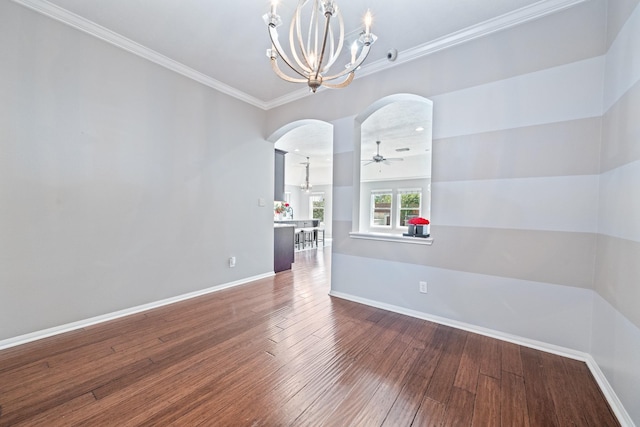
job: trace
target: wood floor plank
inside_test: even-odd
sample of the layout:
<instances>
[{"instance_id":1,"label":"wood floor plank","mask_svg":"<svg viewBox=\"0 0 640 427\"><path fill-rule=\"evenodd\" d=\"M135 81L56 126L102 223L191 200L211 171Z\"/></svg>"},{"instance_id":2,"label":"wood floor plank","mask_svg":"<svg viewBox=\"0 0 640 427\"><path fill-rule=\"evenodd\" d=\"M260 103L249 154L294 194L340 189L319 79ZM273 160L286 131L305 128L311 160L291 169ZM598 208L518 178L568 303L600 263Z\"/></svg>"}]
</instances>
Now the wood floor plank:
<instances>
[{"instance_id":1,"label":"wood floor plank","mask_svg":"<svg viewBox=\"0 0 640 427\"><path fill-rule=\"evenodd\" d=\"M448 335L447 340L442 347L442 354L439 359L435 370L426 392L426 396L447 405L452 390L459 366L465 344L469 333L458 329L448 328Z\"/></svg>"},{"instance_id":2,"label":"wood floor plank","mask_svg":"<svg viewBox=\"0 0 640 427\"><path fill-rule=\"evenodd\" d=\"M412 422L411 426L430 427L440 427L444 421L444 418L446 410L446 406L440 402L438 402L427 397L425 397L421 403L419 408Z\"/></svg>"},{"instance_id":3,"label":"wood floor plank","mask_svg":"<svg viewBox=\"0 0 640 427\"><path fill-rule=\"evenodd\" d=\"M466 390L454 387L451 392L450 403L446 405L446 410L443 421L442 426L447 427L452 427L467 426L471 425L474 411L475 395Z\"/></svg>"},{"instance_id":4,"label":"wood floor plank","mask_svg":"<svg viewBox=\"0 0 640 427\"><path fill-rule=\"evenodd\" d=\"M2 401L3 412L0 425L11 425L23 421L61 405L91 391L98 384L119 378L124 375L142 369L152 363L149 359L144 359L116 369L110 368L102 370L100 374L94 377L89 377L85 374L81 376L74 376L73 372L68 373L66 378L60 382L59 386L50 386L45 389L37 390L31 390L12 401Z\"/></svg>"},{"instance_id":5,"label":"wood floor plank","mask_svg":"<svg viewBox=\"0 0 640 427\"><path fill-rule=\"evenodd\" d=\"M556 411L559 425L570 425L574 420L578 420L578 425L589 425L584 415L585 408L582 407L580 400L576 399L576 394L579 390L574 389L561 357L551 354L541 352L540 357L544 368L545 381L547 385L547 389L553 401Z\"/></svg>"},{"instance_id":6,"label":"wood floor plank","mask_svg":"<svg viewBox=\"0 0 640 427\"><path fill-rule=\"evenodd\" d=\"M214 425L229 426L351 425L363 426L494 425L513 426L566 425L615 426L619 424L585 364L457 329L329 296L331 258L329 248L298 253L292 270L265 279L52 337L0 352L0 426L103 426Z\"/></svg>"},{"instance_id":7,"label":"wood floor plank","mask_svg":"<svg viewBox=\"0 0 640 427\"><path fill-rule=\"evenodd\" d=\"M362 401L359 399L367 399L371 396L357 393L358 387L362 378L371 374L369 370L375 365L374 372L378 372L376 364L378 360L376 356L382 352L372 351L372 348L381 348L383 353L394 341L398 333L392 329L379 325L386 321L382 319L371 328L375 332L369 335L366 346L361 346L361 350L353 353L353 358L358 362L350 365L350 370L346 370L340 380L340 387L335 389L330 393L326 393L314 401L295 421L292 425L320 425L325 422L331 424L332 416L338 410L337 417L347 416L346 410L354 411L353 403L357 405L363 405L367 400ZM398 317L389 315L387 317L396 319ZM346 406L341 406L346 402Z\"/></svg>"},{"instance_id":8,"label":"wood floor plank","mask_svg":"<svg viewBox=\"0 0 640 427\"><path fill-rule=\"evenodd\" d=\"M454 381L454 386L468 391L475 394L477 386L480 369L481 355L481 336L474 334L468 334Z\"/></svg>"},{"instance_id":9,"label":"wood floor plank","mask_svg":"<svg viewBox=\"0 0 640 427\"><path fill-rule=\"evenodd\" d=\"M473 427L499 427L501 424L501 397L500 393L501 385L499 379L481 374L478 380L472 425Z\"/></svg>"},{"instance_id":10,"label":"wood floor plank","mask_svg":"<svg viewBox=\"0 0 640 427\"><path fill-rule=\"evenodd\" d=\"M352 425L353 421L368 404L371 399L383 382L379 380L381 377L387 379L391 370L398 362L407 349L407 345L402 341L402 332L395 336L393 340L385 350L378 342L375 347L368 350L371 357L370 365L365 368L355 384L348 393L345 398L336 408L330 416L325 419L324 423L328 425L336 425L342 423L345 425ZM402 324L407 325L401 319L398 324ZM391 330L391 326L386 330Z\"/></svg>"},{"instance_id":11,"label":"wood floor plank","mask_svg":"<svg viewBox=\"0 0 640 427\"><path fill-rule=\"evenodd\" d=\"M364 426L375 425L381 425L384 421L398 397L408 381L409 374L416 371L416 363L420 358L424 351L426 342L430 341L434 335L437 328L435 324L420 322L407 329L407 334L402 337L411 337L404 352L397 360L380 385L375 391L367 403L356 416L353 421L353 425L360 425ZM426 382L427 380L423 375L421 379Z\"/></svg>"},{"instance_id":12,"label":"wood floor plank","mask_svg":"<svg viewBox=\"0 0 640 427\"><path fill-rule=\"evenodd\" d=\"M428 397L428 389L431 385L441 358L450 342L454 337L455 329L440 325L436 329L431 340L420 353L410 370L403 386L383 422L382 426L410 425L425 396ZM448 377L445 393L448 395L451 389L454 377L448 372L443 377ZM461 351L464 341L457 344Z\"/></svg>"},{"instance_id":13,"label":"wood floor plank","mask_svg":"<svg viewBox=\"0 0 640 427\"><path fill-rule=\"evenodd\" d=\"M49 427L53 425L52 420L64 420L67 425L71 425L68 418L65 419L66 415L70 413L77 413L83 411L88 406L95 403L95 398L92 393L85 393L62 404L41 412L25 421L15 424L15 427L25 426L32 427L42 426L43 427Z\"/></svg>"},{"instance_id":14,"label":"wood floor plank","mask_svg":"<svg viewBox=\"0 0 640 427\"><path fill-rule=\"evenodd\" d=\"M526 393L524 381L524 378L511 372L503 371L501 378L501 405L500 410L502 426L517 426L530 427Z\"/></svg>"},{"instance_id":15,"label":"wood floor plank","mask_svg":"<svg viewBox=\"0 0 640 427\"><path fill-rule=\"evenodd\" d=\"M530 423L531 426L559 426L558 422L556 408L545 381L545 370L540 352L523 346L520 350L523 369L523 375L525 383L526 398Z\"/></svg>"},{"instance_id":16,"label":"wood floor plank","mask_svg":"<svg viewBox=\"0 0 640 427\"><path fill-rule=\"evenodd\" d=\"M298 391L294 392L293 387L290 388L291 392L278 403L276 410L271 411L262 421L262 425L291 425L308 408L323 395L330 392L343 377L344 373L350 369L355 362L354 358L348 357L340 357L340 354L334 354L333 357L319 364L313 363L315 371L304 371L310 375L305 377L304 381L300 381ZM339 346L346 347L351 346L353 342L360 341L370 335L373 324L369 323L360 329L354 329L359 333L348 333L346 329L342 331L336 330L337 334L333 337L324 337L328 339L335 339L341 342ZM289 381L299 381L299 376L295 375Z\"/></svg>"},{"instance_id":17,"label":"wood floor plank","mask_svg":"<svg viewBox=\"0 0 640 427\"><path fill-rule=\"evenodd\" d=\"M501 379L502 365L502 358L500 342L498 340L484 336L480 336L480 374L490 376L497 379Z\"/></svg>"},{"instance_id":18,"label":"wood floor plank","mask_svg":"<svg viewBox=\"0 0 640 427\"><path fill-rule=\"evenodd\" d=\"M502 369L503 371L510 372L516 375L522 376L523 374L521 356L520 351L520 346L506 341L499 341Z\"/></svg>"}]
</instances>

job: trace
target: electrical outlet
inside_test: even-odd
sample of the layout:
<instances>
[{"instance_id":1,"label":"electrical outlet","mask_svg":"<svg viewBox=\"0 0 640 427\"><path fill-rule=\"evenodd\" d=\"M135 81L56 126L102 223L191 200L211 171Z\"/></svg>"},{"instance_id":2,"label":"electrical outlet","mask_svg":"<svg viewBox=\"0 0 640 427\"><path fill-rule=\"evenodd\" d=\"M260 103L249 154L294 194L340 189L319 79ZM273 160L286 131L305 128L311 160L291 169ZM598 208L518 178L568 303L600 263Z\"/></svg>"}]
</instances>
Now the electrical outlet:
<instances>
[{"instance_id":1,"label":"electrical outlet","mask_svg":"<svg viewBox=\"0 0 640 427\"><path fill-rule=\"evenodd\" d=\"M229 264L230 269L231 268L235 267L236 263L236 258L237 257L233 256L228 259Z\"/></svg>"},{"instance_id":2,"label":"electrical outlet","mask_svg":"<svg viewBox=\"0 0 640 427\"><path fill-rule=\"evenodd\" d=\"M427 293L427 282L425 281L420 281L419 284L419 292L422 293Z\"/></svg>"}]
</instances>

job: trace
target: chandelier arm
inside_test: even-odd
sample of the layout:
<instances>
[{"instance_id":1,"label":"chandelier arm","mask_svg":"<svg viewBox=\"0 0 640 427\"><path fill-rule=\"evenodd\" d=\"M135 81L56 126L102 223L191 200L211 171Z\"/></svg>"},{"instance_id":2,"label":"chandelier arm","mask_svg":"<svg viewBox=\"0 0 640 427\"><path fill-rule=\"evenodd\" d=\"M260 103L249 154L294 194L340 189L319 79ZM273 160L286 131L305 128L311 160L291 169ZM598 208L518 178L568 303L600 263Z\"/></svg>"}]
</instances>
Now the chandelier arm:
<instances>
[{"instance_id":1,"label":"chandelier arm","mask_svg":"<svg viewBox=\"0 0 640 427\"><path fill-rule=\"evenodd\" d=\"M331 14L326 12L325 16L326 20L325 22L325 26L321 51L319 58L317 58L318 63L315 72L315 78L317 79L319 75L321 70L325 52L327 41L329 35L330 29L330 24Z\"/></svg>"},{"instance_id":2,"label":"chandelier arm","mask_svg":"<svg viewBox=\"0 0 640 427\"><path fill-rule=\"evenodd\" d=\"M339 83L335 84L329 83L325 83L323 82L322 86L324 86L328 88L335 89L343 88L349 85L353 80L355 76L355 74L352 70L352 72L348 74L347 78L343 81Z\"/></svg>"},{"instance_id":3,"label":"chandelier arm","mask_svg":"<svg viewBox=\"0 0 640 427\"><path fill-rule=\"evenodd\" d=\"M293 71L301 76L306 78L307 76L302 72L292 65L292 64L279 42L277 32L275 26L269 26L269 33L273 48L277 51L278 54L289 68Z\"/></svg>"},{"instance_id":4,"label":"chandelier arm","mask_svg":"<svg viewBox=\"0 0 640 427\"><path fill-rule=\"evenodd\" d=\"M344 21L341 14L340 14L339 10L335 13L338 19L340 32L339 33L338 44L337 49L334 50L334 37L333 32L330 33L331 41L331 54L330 58L328 62L325 66L325 70L327 70L333 65L340 55L340 53L342 50L344 42Z\"/></svg>"},{"instance_id":5,"label":"chandelier arm","mask_svg":"<svg viewBox=\"0 0 640 427\"><path fill-rule=\"evenodd\" d=\"M320 16L318 13L318 1L314 0L314 4L313 6L312 13L309 24L309 29L307 43L307 51L314 56L309 58L311 60L309 65L313 73L316 69L318 58L318 32Z\"/></svg>"},{"instance_id":6,"label":"chandelier arm","mask_svg":"<svg viewBox=\"0 0 640 427\"><path fill-rule=\"evenodd\" d=\"M277 59L275 58L271 58L271 62L272 68L273 69L277 76L286 81L294 83L306 83L308 80L305 78L295 78L291 77L286 74L281 70L280 69L277 63Z\"/></svg>"},{"instance_id":7,"label":"chandelier arm","mask_svg":"<svg viewBox=\"0 0 640 427\"><path fill-rule=\"evenodd\" d=\"M308 54L303 41L300 22L301 22L301 10L308 1L309 0L300 0L290 26L289 37L290 49L296 62L305 73L311 74L312 70L312 66L309 61ZM294 41L294 32L296 33L298 41L298 45L301 51L302 57L304 61L301 60L298 54Z\"/></svg>"}]
</instances>

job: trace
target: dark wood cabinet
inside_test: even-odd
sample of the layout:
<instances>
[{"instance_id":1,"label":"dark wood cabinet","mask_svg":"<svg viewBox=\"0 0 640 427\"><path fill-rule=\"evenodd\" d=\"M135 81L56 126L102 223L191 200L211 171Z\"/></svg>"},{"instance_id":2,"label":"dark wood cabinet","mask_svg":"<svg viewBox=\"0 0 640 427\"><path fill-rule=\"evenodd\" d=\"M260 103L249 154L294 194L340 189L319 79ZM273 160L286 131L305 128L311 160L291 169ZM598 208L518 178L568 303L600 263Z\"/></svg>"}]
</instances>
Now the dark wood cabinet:
<instances>
[{"instance_id":1,"label":"dark wood cabinet","mask_svg":"<svg viewBox=\"0 0 640 427\"><path fill-rule=\"evenodd\" d=\"M286 151L275 149L274 164L274 201L282 201L286 198L284 196L285 190L285 156L287 153Z\"/></svg>"},{"instance_id":2,"label":"dark wood cabinet","mask_svg":"<svg viewBox=\"0 0 640 427\"><path fill-rule=\"evenodd\" d=\"M294 226L290 225L274 225L274 272L278 272L291 269L291 266L294 261Z\"/></svg>"}]
</instances>

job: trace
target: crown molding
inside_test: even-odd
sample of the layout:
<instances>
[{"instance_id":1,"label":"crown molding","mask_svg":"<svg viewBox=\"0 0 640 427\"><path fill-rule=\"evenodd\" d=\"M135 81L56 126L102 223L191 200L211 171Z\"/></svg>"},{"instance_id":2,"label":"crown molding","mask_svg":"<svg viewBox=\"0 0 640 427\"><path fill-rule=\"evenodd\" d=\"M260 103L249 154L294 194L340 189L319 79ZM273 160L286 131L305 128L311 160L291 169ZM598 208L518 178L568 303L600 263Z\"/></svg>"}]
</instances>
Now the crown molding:
<instances>
[{"instance_id":1,"label":"crown molding","mask_svg":"<svg viewBox=\"0 0 640 427\"><path fill-rule=\"evenodd\" d=\"M360 78L383 71L445 49L461 44L519 25L550 15L577 5L588 0L542 0L533 4L485 21L433 40L410 49L399 52L396 60L392 63L385 58L365 65L357 72L355 79ZM311 95L307 89L295 91L266 103L266 109L268 110ZM321 87L318 91L331 89Z\"/></svg>"},{"instance_id":2,"label":"crown molding","mask_svg":"<svg viewBox=\"0 0 640 427\"><path fill-rule=\"evenodd\" d=\"M312 95L306 87L289 93L269 101L263 101L234 88L118 34L91 21L68 11L45 0L11 0L14 2L114 45L225 94L264 110L269 110L303 98ZM397 61L392 62L382 59L361 67L355 78L361 78L454 46L555 13L582 3L588 0L542 0L533 4L436 39L415 47L398 53ZM319 91L328 90L320 87Z\"/></svg>"},{"instance_id":3,"label":"crown molding","mask_svg":"<svg viewBox=\"0 0 640 427\"><path fill-rule=\"evenodd\" d=\"M182 75L225 94L265 110L268 106L265 102L236 89L200 72L133 41L123 36L45 0L11 0L16 3L95 37Z\"/></svg>"},{"instance_id":4,"label":"crown molding","mask_svg":"<svg viewBox=\"0 0 640 427\"><path fill-rule=\"evenodd\" d=\"M383 59L370 63L358 73L358 77L363 77L428 55L464 43L516 26L550 15L582 3L588 0L543 0L530 5L449 34L418 46L398 53L397 60L393 62Z\"/></svg>"}]
</instances>

